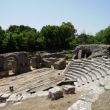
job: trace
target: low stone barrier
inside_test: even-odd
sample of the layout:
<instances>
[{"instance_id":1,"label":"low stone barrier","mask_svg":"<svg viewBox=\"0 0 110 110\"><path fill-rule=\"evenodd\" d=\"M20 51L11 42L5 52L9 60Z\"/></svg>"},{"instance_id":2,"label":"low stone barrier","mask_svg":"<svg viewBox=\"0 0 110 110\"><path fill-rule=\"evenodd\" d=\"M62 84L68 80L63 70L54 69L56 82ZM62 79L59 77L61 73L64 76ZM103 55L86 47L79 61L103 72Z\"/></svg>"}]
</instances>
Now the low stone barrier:
<instances>
[{"instance_id":1,"label":"low stone barrier","mask_svg":"<svg viewBox=\"0 0 110 110\"><path fill-rule=\"evenodd\" d=\"M61 88L61 87L56 86L56 87L53 88L49 90L49 93L48 98L50 98L52 100L56 100L63 97L63 92Z\"/></svg>"},{"instance_id":2,"label":"low stone barrier","mask_svg":"<svg viewBox=\"0 0 110 110\"><path fill-rule=\"evenodd\" d=\"M65 85L63 88L64 93L67 94L75 94L75 87L71 85Z\"/></svg>"},{"instance_id":3,"label":"low stone barrier","mask_svg":"<svg viewBox=\"0 0 110 110\"><path fill-rule=\"evenodd\" d=\"M43 63L44 67L52 68L51 67L51 61L47 60L48 59L43 59Z\"/></svg>"},{"instance_id":4,"label":"low stone barrier","mask_svg":"<svg viewBox=\"0 0 110 110\"><path fill-rule=\"evenodd\" d=\"M66 66L65 58L60 58L59 60L55 62L53 66L54 66L54 69L59 69L57 70L64 69Z\"/></svg>"}]
</instances>

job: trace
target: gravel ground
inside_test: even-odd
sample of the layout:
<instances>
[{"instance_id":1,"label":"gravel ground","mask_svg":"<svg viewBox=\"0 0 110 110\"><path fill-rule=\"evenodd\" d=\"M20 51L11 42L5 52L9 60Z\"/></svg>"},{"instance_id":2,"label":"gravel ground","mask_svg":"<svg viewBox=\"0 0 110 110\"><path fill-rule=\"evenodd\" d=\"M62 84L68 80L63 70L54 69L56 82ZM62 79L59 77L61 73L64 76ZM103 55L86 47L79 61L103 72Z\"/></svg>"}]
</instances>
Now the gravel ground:
<instances>
[{"instance_id":1,"label":"gravel ground","mask_svg":"<svg viewBox=\"0 0 110 110\"><path fill-rule=\"evenodd\" d=\"M67 110L69 106L73 104L77 99L78 101L78 99L81 94L80 92L77 92L77 94L65 95L64 96L64 97L58 100L54 101L52 101L46 97L37 97L26 100L25 99L22 103L18 103L18 106L17 103L15 104L10 104L2 108L0 108L0 110Z\"/></svg>"},{"instance_id":2,"label":"gravel ground","mask_svg":"<svg viewBox=\"0 0 110 110\"><path fill-rule=\"evenodd\" d=\"M50 68L42 68L44 69L40 69L34 70L30 72L22 74L15 76L5 78L1 79L0 80L0 93L8 93L9 91L9 86L14 86L14 90L15 94L17 92L23 91L27 89L34 88L36 88L36 90L40 90L39 91L46 87L48 87L52 85L52 84L56 84L58 81L62 81L62 80L64 76L60 74L60 75L59 77L59 73L62 73L63 70L54 70Z\"/></svg>"},{"instance_id":3,"label":"gravel ground","mask_svg":"<svg viewBox=\"0 0 110 110\"><path fill-rule=\"evenodd\" d=\"M100 95L97 101L92 104L92 110L110 110L110 90L105 91L103 94Z\"/></svg>"}]
</instances>

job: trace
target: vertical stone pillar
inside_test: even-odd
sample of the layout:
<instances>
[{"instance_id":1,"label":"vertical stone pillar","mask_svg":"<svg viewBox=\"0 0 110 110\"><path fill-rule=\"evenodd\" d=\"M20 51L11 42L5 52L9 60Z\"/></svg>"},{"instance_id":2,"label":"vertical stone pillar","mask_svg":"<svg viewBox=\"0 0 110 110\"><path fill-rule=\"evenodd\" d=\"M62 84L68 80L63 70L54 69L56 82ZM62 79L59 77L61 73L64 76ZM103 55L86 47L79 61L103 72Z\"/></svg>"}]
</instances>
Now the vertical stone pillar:
<instances>
[{"instance_id":1,"label":"vertical stone pillar","mask_svg":"<svg viewBox=\"0 0 110 110\"><path fill-rule=\"evenodd\" d=\"M78 55L78 59L81 59L82 54L82 50L79 50Z\"/></svg>"}]
</instances>

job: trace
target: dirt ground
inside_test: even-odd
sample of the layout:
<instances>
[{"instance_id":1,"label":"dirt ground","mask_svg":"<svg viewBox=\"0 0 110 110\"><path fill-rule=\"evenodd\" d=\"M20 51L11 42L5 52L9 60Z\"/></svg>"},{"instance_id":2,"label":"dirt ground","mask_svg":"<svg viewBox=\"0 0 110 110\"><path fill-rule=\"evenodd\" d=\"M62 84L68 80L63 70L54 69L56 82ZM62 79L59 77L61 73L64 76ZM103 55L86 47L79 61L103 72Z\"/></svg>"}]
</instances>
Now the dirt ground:
<instances>
[{"instance_id":1,"label":"dirt ground","mask_svg":"<svg viewBox=\"0 0 110 110\"><path fill-rule=\"evenodd\" d=\"M1 110L67 110L67 108L71 105L77 100L80 95L80 92L77 92L77 94L64 95L64 97L55 101L52 101L46 97L37 97L26 100L25 100L21 103L17 105L16 103L16 105L12 104L5 106L7 107L1 108L0 109Z\"/></svg>"},{"instance_id":2,"label":"dirt ground","mask_svg":"<svg viewBox=\"0 0 110 110\"><path fill-rule=\"evenodd\" d=\"M109 90L107 91L106 91L102 94L100 95L98 100L92 104L92 110L110 110L110 90Z\"/></svg>"},{"instance_id":3,"label":"dirt ground","mask_svg":"<svg viewBox=\"0 0 110 110\"><path fill-rule=\"evenodd\" d=\"M14 86L14 91L15 93L24 91L30 89L36 89L34 90L39 91L49 87L50 86L54 85L58 82L63 80L64 76L65 75L61 74L63 70L54 70L51 68L44 68L42 69L37 69L27 73L22 74L15 76L13 76L5 78L0 79L0 92L7 93L9 93L9 86Z\"/></svg>"},{"instance_id":4,"label":"dirt ground","mask_svg":"<svg viewBox=\"0 0 110 110\"><path fill-rule=\"evenodd\" d=\"M42 68L44 69L40 69L34 70L30 72L15 76L5 78L1 79L0 80L0 93L9 93L9 86L12 85L14 86L14 93L18 93L24 91L28 89L32 89L32 88L36 90L37 91L39 91L52 86L61 81L64 80L63 70L54 70L51 68ZM12 103L10 102L9 104L2 108L0 108L0 110L67 110L67 108L71 106L79 97L82 94L79 92L75 93L77 94L65 95L64 96L64 97L58 100L54 101L52 101L46 97L36 97L25 100L24 100L21 102L16 103Z\"/></svg>"}]
</instances>

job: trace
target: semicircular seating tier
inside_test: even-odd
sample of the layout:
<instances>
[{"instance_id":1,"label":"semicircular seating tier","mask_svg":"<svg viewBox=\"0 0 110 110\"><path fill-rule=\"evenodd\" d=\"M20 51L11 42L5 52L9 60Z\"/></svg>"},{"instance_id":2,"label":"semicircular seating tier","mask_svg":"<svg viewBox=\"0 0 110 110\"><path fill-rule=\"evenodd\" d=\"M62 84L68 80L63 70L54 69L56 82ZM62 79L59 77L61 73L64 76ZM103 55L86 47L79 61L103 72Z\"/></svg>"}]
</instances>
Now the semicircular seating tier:
<instances>
[{"instance_id":1,"label":"semicircular seating tier","mask_svg":"<svg viewBox=\"0 0 110 110\"><path fill-rule=\"evenodd\" d=\"M87 59L82 59L78 60L72 59L72 60L70 64L66 73L65 74L66 79L68 79L72 80L77 79L78 85L79 86L84 85L88 83L92 82L96 80L98 80L105 77L105 76L110 75L110 60L109 58L107 59L101 57L99 58L100 57L89 60Z\"/></svg>"}]
</instances>

